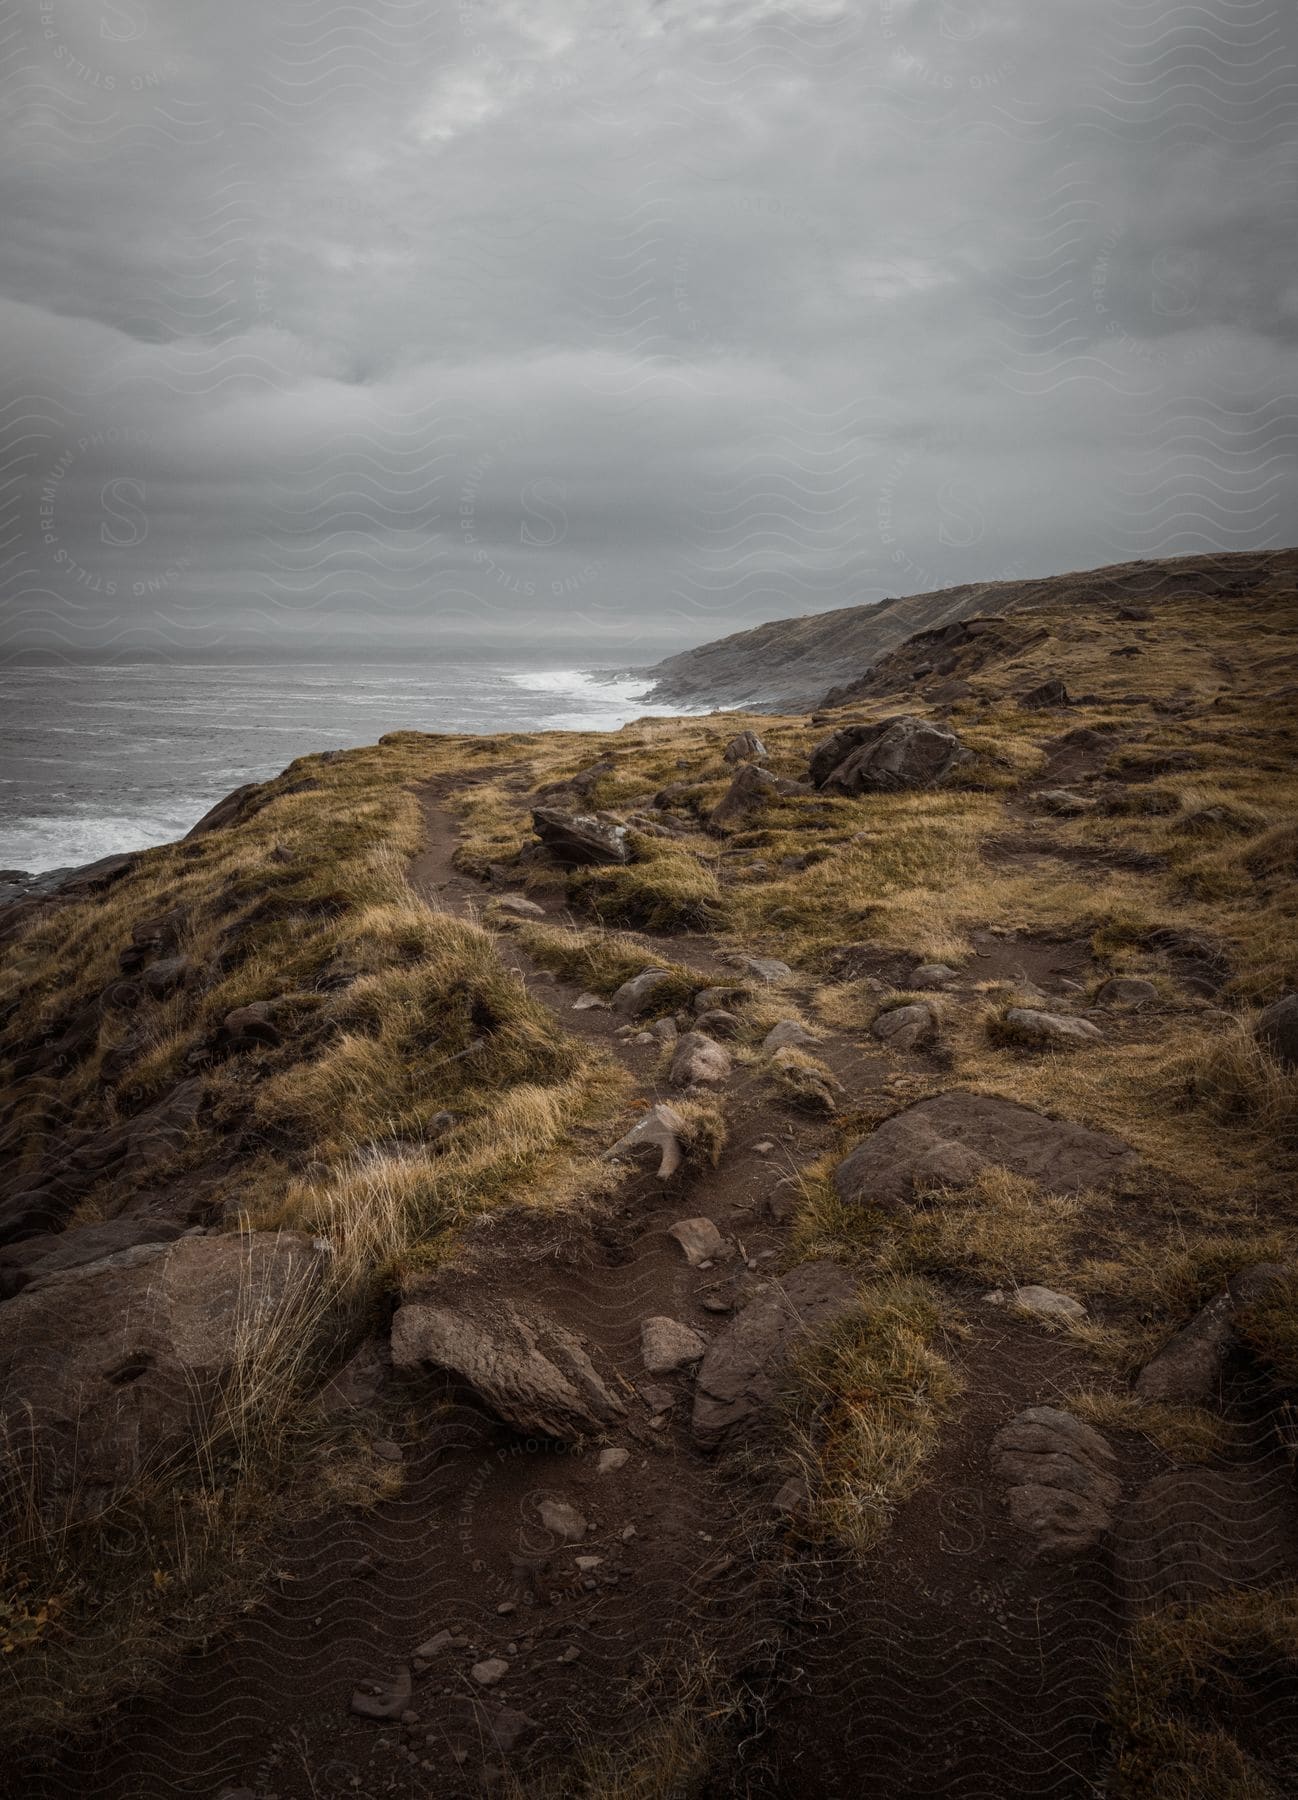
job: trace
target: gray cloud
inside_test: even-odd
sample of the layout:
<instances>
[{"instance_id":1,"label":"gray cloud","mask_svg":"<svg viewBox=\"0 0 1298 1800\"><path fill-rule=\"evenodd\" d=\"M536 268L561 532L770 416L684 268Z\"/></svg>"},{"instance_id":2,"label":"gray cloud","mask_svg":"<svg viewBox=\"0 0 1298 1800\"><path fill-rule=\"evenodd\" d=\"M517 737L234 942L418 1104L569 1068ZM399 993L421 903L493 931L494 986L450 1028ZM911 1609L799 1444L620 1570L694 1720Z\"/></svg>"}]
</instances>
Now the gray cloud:
<instances>
[{"instance_id":1,"label":"gray cloud","mask_svg":"<svg viewBox=\"0 0 1298 1800\"><path fill-rule=\"evenodd\" d=\"M5 61L1 432L4 655L331 653L536 644L629 661L770 617L991 575L1039 573L1133 556L1294 541L1298 283L1292 261L1298 79L1290 11L1268 0L1173 1L836 0L566 0L302 7L266 0L209 8L136 0L28 0Z\"/></svg>"}]
</instances>

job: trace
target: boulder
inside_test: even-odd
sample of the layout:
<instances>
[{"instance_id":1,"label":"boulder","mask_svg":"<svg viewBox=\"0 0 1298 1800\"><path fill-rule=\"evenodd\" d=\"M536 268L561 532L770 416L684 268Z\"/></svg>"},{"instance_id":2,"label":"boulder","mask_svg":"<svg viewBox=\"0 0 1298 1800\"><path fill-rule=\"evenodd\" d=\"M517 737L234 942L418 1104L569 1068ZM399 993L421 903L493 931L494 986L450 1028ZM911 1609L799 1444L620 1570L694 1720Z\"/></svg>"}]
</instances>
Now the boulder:
<instances>
[{"instance_id":1,"label":"boulder","mask_svg":"<svg viewBox=\"0 0 1298 1800\"><path fill-rule=\"evenodd\" d=\"M604 822L590 815L573 813L550 807L537 807L532 814L533 826L538 839L564 867L623 865L630 861L626 827Z\"/></svg>"},{"instance_id":2,"label":"boulder","mask_svg":"<svg viewBox=\"0 0 1298 1800\"><path fill-rule=\"evenodd\" d=\"M1218 1400L1223 1368L1236 1347L1235 1318L1238 1309L1261 1300L1285 1272L1281 1264L1258 1264L1244 1269L1231 1278L1224 1290L1200 1310L1142 1369L1135 1383L1135 1392L1142 1400L1159 1403L1210 1406Z\"/></svg>"},{"instance_id":3,"label":"boulder","mask_svg":"<svg viewBox=\"0 0 1298 1800\"><path fill-rule=\"evenodd\" d=\"M1045 1048L1072 1049L1101 1040L1103 1035L1097 1026L1087 1020L1030 1008L1011 1007L1003 1014L1005 1025L1009 1028L1014 1040Z\"/></svg>"},{"instance_id":4,"label":"boulder","mask_svg":"<svg viewBox=\"0 0 1298 1800\"><path fill-rule=\"evenodd\" d=\"M224 1016L218 1035L218 1048L239 1052L258 1046L276 1047L283 1042L282 1034L274 1020L275 1003L271 1001L258 1001L232 1010Z\"/></svg>"},{"instance_id":5,"label":"boulder","mask_svg":"<svg viewBox=\"0 0 1298 1800\"><path fill-rule=\"evenodd\" d=\"M497 911L521 918L541 918L545 917L544 908L520 894L510 892L494 898L491 904Z\"/></svg>"},{"instance_id":6,"label":"boulder","mask_svg":"<svg viewBox=\"0 0 1298 1800\"><path fill-rule=\"evenodd\" d=\"M544 1529L565 1544L578 1544L585 1540L588 1528L587 1521L574 1505L553 1495L543 1497L538 1504L538 1518Z\"/></svg>"},{"instance_id":7,"label":"boulder","mask_svg":"<svg viewBox=\"0 0 1298 1800\"><path fill-rule=\"evenodd\" d=\"M717 1008L702 1013L697 1016L696 1024L698 1030L710 1036L730 1039L737 1037L742 1023L736 1015L724 1009Z\"/></svg>"},{"instance_id":8,"label":"boulder","mask_svg":"<svg viewBox=\"0 0 1298 1800\"><path fill-rule=\"evenodd\" d=\"M1114 1557L1120 1588L1129 1607L1141 1611L1172 1604L1201 1605L1215 1593L1230 1588L1270 1586L1285 1578L1291 1545L1298 1540L1298 1524L1293 1493L1282 1468L1268 1461L1232 1468L1183 1467L1154 1476L1125 1506L1114 1529Z\"/></svg>"},{"instance_id":9,"label":"boulder","mask_svg":"<svg viewBox=\"0 0 1298 1800\"><path fill-rule=\"evenodd\" d=\"M1142 1008L1156 1002L1158 998L1158 990L1154 983L1143 978L1128 976L1114 976L1103 982L1096 994L1097 1003L1106 1007L1123 1008Z\"/></svg>"},{"instance_id":10,"label":"boulder","mask_svg":"<svg viewBox=\"0 0 1298 1800\"><path fill-rule=\"evenodd\" d=\"M645 1369L650 1375L663 1376L691 1366L701 1360L707 1348L706 1341L701 1335L684 1324L665 1316L655 1316L646 1319L641 1326L641 1352Z\"/></svg>"},{"instance_id":11,"label":"boulder","mask_svg":"<svg viewBox=\"0 0 1298 1800\"><path fill-rule=\"evenodd\" d=\"M171 1243L142 1243L48 1274L0 1308L0 1419L9 1442L41 1459L47 1491L80 1510L131 1481L146 1464L156 1470L185 1451L219 1419L221 1391L264 1356L259 1374L273 1376L275 1347L305 1327L322 1259L309 1240L296 1234L189 1235Z\"/></svg>"},{"instance_id":12,"label":"boulder","mask_svg":"<svg viewBox=\"0 0 1298 1800\"><path fill-rule=\"evenodd\" d=\"M409 1375L435 1374L468 1388L482 1405L519 1431L562 1441L577 1441L622 1419L626 1409L598 1372L578 1337L541 1309L522 1305L495 1292L460 1285L453 1295L430 1294L405 1300L393 1316L390 1341L394 1373Z\"/></svg>"},{"instance_id":13,"label":"boulder","mask_svg":"<svg viewBox=\"0 0 1298 1800\"><path fill-rule=\"evenodd\" d=\"M1065 706L1069 704L1069 696L1064 682L1058 678L1051 678L1020 696L1019 704L1023 709L1034 710Z\"/></svg>"},{"instance_id":14,"label":"boulder","mask_svg":"<svg viewBox=\"0 0 1298 1800\"><path fill-rule=\"evenodd\" d=\"M667 1180L679 1170L684 1160L683 1135L685 1126L679 1115L667 1104L659 1104L637 1122L605 1155L609 1159L634 1157L648 1151L659 1156L658 1179Z\"/></svg>"},{"instance_id":15,"label":"boulder","mask_svg":"<svg viewBox=\"0 0 1298 1800\"><path fill-rule=\"evenodd\" d=\"M1048 1194L1073 1194L1089 1188L1108 1189L1135 1161L1134 1152L1118 1139L1070 1122L1052 1119L1032 1109L1004 1099L953 1090L921 1101L888 1119L850 1153L834 1173L835 1188L843 1201L896 1210L912 1204L926 1189L967 1186L985 1166L999 1165L1038 1184Z\"/></svg>"},{"instance_id":16,"label":"boulder","mask_svg":"<svg viewBox=\"0 0 1298 1800\"><path fill-rule=\"evenodd\" d=\"M932 786L947 774L962 752L961 740L950 728L909 714L873 723L845 727L817 747L811 759L811 779L816 786L851 795L909 790Z\"/></svg>"},{"instance_id":17,"label":"boulder","mask_svg":"<svg viewBox=\"0 0 1298 1800\"><path fill-rule=\"evenodd\" d=\"M694 1440L701 1449L714 1450L760 1433L770 1422L791 1356L813 1336L857 1310L857 1284L848 1271L836 1263L822 1260L803 1264L755 1296L707 1350L698 1374L692 1423Z\"/></svg>"},{"instance_id":18,"label":"boulder","mask_svg":"<svg viewBox=\"0 0 1298 1800\"><path fill-rule=\"evenodd\" d=\"M139 1213L31 1237L0 1251L0 1297L7 1298L64 1272L92 1263L139 1245L168 1243L181 1236L187 1228L184 1222Z\"/></svg>"},{"instance_id":19,"label":"boulder","mask_svg":"<svg viewBox=\"0 0 1298 1800\"><path fill-rule=\"evenodd\" d=\"M936 1031L936 1021L932 1009L922 1002L884 1010L874 1021L871 1030L873 1036L894 1050L913 1051L924 1047L933 1041Z\"/></svg>"},{"instance_id":20,"label":"boulder","mask_svg":"<svg viewBox=\"0 0 1298 1800\"><path fill-rule=\"evenodd\" d=\"M777 1022L764 1037L762 1049L769 1054L783 1048L807 1046L816 1042L816 1035L795 1019L784 1019Z\"/></svg>"},{"instance_id":21,"label":"boulder","mask_svg":"<svg viewBox=\"0 0 1298 1800\"><path fill-rule=\"evenodd\" d=\"M998 1432L992 1443L993 1468L1008 1487L1006 1499L1012 1520L1031 1538L1031 1555L1036 1558L1071 1558L1095 1547L1111 1526L1113 1510L1122 1495L1113 1450L1099 1432L1063 1409L1035 1405L1024 1410Z\"/></svg>"},{"instance_id":22,"label":"boulder","mask_svg":"<svg viewBox=\"0 0 1298 1800\"><path fill-rule=\"evenodd\" d=\"M1256 1040L1286 1069L1298 1069L1298 994L1289 994L1268 1006L1259 1014L1254 1028Z\"/></svg>"},{"instance_id":23,"label":"boulder","mask_svg":"<svg viewBox=\"0 0 1298 1800\"><path fill-rule=\"evenodd\" d=\"M672 1058L669 1078L673 1086L682 1089L700 1085L716 1085L728 1080L732 1071L731 1056L724 1047L700 1031L689 1031L679 1039Z\"/></svg>"},{"instance_id":24,"label":"boulder","mask_svg":"<svg viewBox=\"0 0 1298 1800\"><path fill-rule=\"evenodd\" d=\"M137 973L147 963L161 955L175 952L188 921L185 910L174 907L167 912L147 919L133 929L129 946L119 954L119 965L125 974Z\"/></svg>"},{"instance_id":25,"label":"boulder","mask_svg":"<svg viewBox=\"0 0 1298 1800\"><path fill-rule=\"evenodd\" d=\"M940 988L944 987L958 976L958 971L942 963L930 963L921 965L912 971L906 979L906 984L910 989L921 990Z\"/></svg>"},{"instance_id":26,"label":"boulder","mask_svg":"<svg viewBox=\"0 0 1298 1800\"><path fill-rule=\"evenodd\" d=\"M754 731L749 729L736 734L727 744L723 753L726 762L732 764L765 759L769 755L766 746Z\"/></svg>"},{"instance_id":27,"label":"boulder","mask_svg":"<svg viewBox=\"0 0 1298 1800\"><path fill-rule=\"evenodd\" d=\"M213 805L185 835L185 842L201 837L250 817L263 804L266 784L250 783L238 787Z\"/></svg>"},{"instance_id":28,"label":"boulder","mask_svg":"<svg viewBox=\"0 0 1298 1800\"><path fill-rule=\"evenodd\" d=\"M741 958L741 966L752 978L768 985L774 985L792 977L793 970L787 963L779 959L747 956Z\"/></svg>"},{"instance_id":29,"label":"boulder","mask_svg":"<svg viewBox=\"0 0 1298 1800\"><path fill-rule=\"evenodd\" d=\"M700 1267L722 1258L728 1253L728 1245L713 1221L704 1216L680 1221L669 1228L667 1235L677 1242L691 1267Z\"/></svg>"},{"instance_id":30,"label":"boulder","mask_svg":"<svg viewBox=\"0 0 1298 1800\"><path fill-rule=\"evenodd\" d=\"M660 968L646 968L620 986L612 996L611 1005L613 1010L627 1017L635 1017L648 1010L654 994L672 979L670 972Z\"/></svg>"},{"instance_id":31,"label":"boulder","mask_svg":"<svg viewBox=\"0 0 1298 1800\"><path fill-rule=\"evenodd\" d=\"M351 1711L357 1716L380 1721L397 1720L410 1708L412 1697L412 1679L410 1666L404 1664L392 1681L383 1683L371 1681L353 1691L350 1703Z\"/></svg>"},{"instance_id":32,"label":"boulder","mask_svg":"<svg viewBox=\"0 0 1298 1800\"><path fill-rule=\"evenodd\" d=\"M144 969L141 980L150 997L161 1000L185 984L192 974L194 966L187 957L175 956L161 960Z\"/></svg>"},{"instance_id":33,"label":"boulder","mask_svg":"<svg viewBox=\"0 0 1298 1800\"><path fill-rule=\"evenodd\" d=\"M745 821L751 812L766 805L780 796L782 789L778 779L768 771L752 763L745 763L736 774L725 794L708 816L707 824L711 830L723 830Z\"/></svg>"}]
</instances>

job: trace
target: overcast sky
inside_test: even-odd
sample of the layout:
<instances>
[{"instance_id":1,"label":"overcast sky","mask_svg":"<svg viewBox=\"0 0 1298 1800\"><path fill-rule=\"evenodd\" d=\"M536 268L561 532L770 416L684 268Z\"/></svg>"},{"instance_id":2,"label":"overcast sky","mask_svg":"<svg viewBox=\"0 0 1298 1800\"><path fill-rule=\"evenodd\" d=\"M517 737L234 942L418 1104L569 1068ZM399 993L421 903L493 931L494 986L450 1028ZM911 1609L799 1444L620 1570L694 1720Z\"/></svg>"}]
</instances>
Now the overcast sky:
<instances>
[{"instance_id":1,"label":"overcast sky","mask_svg":"<svg viewBox=\"0 0 1298 1800\"><path fill-rule=\"evenodd\" d=\"M766 619L987 577L1037 574L1133 557L1298 541L1298 281L1293 256L1298 168L1297 8L1272 0L407 0L26 0L6 10L0 299L4 599L0 654L434 653L459 648L633 662Z\"/></svg>"}]
</instances>

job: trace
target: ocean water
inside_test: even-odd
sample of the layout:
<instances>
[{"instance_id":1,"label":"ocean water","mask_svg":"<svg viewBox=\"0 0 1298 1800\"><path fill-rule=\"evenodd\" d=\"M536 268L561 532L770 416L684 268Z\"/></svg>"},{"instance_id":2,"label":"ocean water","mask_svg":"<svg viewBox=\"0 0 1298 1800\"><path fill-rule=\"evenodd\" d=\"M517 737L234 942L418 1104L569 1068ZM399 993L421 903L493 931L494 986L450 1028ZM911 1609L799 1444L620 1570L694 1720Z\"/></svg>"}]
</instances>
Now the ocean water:
<instances>
[{"instance_id":1,"label":"ocean water","mask_svg":"<svg viewBox=\"0 0 1298 1800\"><path fill-rule=\"evenodd\" d=\"M485 733L517 729L608 730L644 713L678 710L644 705L645 684L615 673L466 662L428 667L405 665L203 665L0 669L0 867L37 872L165 842L183 835L214 802L239 784L272 776L301 754L371 744L396 729Z\"/></svg>"}]
</instances>

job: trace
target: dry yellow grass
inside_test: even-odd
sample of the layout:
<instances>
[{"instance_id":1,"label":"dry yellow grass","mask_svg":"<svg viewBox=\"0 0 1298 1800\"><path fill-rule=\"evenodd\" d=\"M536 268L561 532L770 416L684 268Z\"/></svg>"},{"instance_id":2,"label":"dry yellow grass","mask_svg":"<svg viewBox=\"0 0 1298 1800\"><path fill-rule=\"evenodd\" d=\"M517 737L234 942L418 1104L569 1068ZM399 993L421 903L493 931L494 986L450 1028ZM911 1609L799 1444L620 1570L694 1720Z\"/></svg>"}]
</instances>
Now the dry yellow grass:
<instances>
[{"instance_id":1,"label":"dry yellow grass","mask_svg":"<svg viewBox=\"0 0 1298 1800\"><path fill-rule=\"evenodd\" d=\"M1115 1673L1111 1698L1115 1735L1114 1794L1122 1800L1277 1800L1286 1790L1280 1768L1268 1760L1266 1740L1245 1723L1257 1706L1274 1706L1298 1678L1298 1588L1270 1592L1233 1591L1194 1609L1173 1605L1137 1622L1128 1648Z\"/></svg>"},{"instance_id":2,"label":"dry yellow grass","mask_svg":"<svg viewBox=\"0 0 1298 1800\"><path fill-rule=\"evenodd\" d=\"M897 1508L917 1487L925 1461L934 1449L942 1421L960 1386L954 1371L933 1346L943 1323L940 1298L924 1284L913 1280L877 1283L861 1288L861 1316L845 1320L798 1358L787 1430L789 1446L806 1479L813 1527L862 1555L875 1547L887 1531Z\"/></svg>"}]
</instances>

